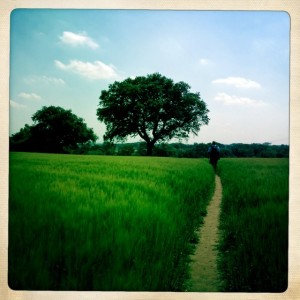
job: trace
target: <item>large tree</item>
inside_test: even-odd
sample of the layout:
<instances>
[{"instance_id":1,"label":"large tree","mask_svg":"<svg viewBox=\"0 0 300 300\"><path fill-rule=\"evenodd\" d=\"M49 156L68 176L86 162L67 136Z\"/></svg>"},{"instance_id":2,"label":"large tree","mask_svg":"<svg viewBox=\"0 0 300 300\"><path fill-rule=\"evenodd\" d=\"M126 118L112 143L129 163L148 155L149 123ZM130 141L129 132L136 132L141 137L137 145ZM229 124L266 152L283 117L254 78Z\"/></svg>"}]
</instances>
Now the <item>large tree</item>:
<instances>
[{"instance_id":1,"label":"large tree","mask_svg":"<svg viewBox=\"0 0 300 300\"><path fill-rule=\"evenodd\" d=\"M209 120L207 115L208 111L206 104L201 98L199 93L194 93L190 92L190 87L187 83L183 82L174 83L173 80L167 78L158 73L137 77L133 79L129 78L121 82L116 82L110 85L108 89L101 92L99 106L97 113L98 119L106 124L106 132L104 136L104 140L115 140L124 141L129 136L133 137L140 136L147 144L147 155L152 155L152 151L155 143L169 140L173 138L187 138L192 131L196 136L202 125L208 124Z\"/></svg>"},{"instance_id":2,"label":"large tree","mask_svg":"<svg viewBox=\"0 0 300 300\"><path fill-rule=\"evenodd\" d=\"M82 144L91 141L95 142L97 138L92 129L88 128L83 119L78 117L69 110L66 110L60 107L51 106L47 107L44 107L36 112L32 117L34 124L31 126L27 125L18 132L10 137L11 150L32 151L56 153L60 153L65 152L66 148L75 147L79 144Z\"/></svg>"}]
</instances>

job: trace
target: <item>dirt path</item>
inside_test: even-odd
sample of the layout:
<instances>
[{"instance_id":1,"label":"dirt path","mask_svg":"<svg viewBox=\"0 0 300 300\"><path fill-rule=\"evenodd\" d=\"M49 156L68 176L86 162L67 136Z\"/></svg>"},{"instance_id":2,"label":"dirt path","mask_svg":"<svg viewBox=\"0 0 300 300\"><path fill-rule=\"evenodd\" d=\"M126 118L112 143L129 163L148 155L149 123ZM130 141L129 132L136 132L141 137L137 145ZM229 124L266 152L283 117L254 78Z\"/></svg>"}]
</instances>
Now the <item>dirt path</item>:
<instances>
[{"instance_id":1,"label":"dirt path","mask_svg":"<svg viewBox=\"0 0 300 300\"><path fill-rule=\"evenodd\" d=\"M204 219L204 223L200 229L199 233L200 237L200 241L196 248L195 254L191 256L192 261L191 264L191 278L189 291L194 292L218 292L219 281L217 269L217 250L214 248L218 239L218 226L219 222L220 206L222 195L222 185L219 176L216 175L215 180L215 191L211 201L207 209L207 214Z\"/></svg>"}]
</instances>

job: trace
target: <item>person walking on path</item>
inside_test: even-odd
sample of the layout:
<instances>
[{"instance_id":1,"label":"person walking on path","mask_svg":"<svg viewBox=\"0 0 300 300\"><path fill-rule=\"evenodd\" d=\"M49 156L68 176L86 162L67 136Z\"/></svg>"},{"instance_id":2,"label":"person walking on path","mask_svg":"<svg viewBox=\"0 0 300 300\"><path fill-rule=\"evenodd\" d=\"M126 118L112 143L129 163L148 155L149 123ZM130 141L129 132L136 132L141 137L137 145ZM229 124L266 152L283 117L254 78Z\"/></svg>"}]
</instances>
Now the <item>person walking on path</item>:
<instances>
[{"instance_id":1,"label":"person walking on path","mask_svg":"<svg viewBox=\"0 0 300 300\"><path fill-rule=\"evenodd\" d=\"M213 167L216 172L217 164L217 163L220 158L220 150L218 146L216 145L215 141L213 141L211 146L208 149L208 153L210 165L211 163Z\"/></svg>"}]
</instances>

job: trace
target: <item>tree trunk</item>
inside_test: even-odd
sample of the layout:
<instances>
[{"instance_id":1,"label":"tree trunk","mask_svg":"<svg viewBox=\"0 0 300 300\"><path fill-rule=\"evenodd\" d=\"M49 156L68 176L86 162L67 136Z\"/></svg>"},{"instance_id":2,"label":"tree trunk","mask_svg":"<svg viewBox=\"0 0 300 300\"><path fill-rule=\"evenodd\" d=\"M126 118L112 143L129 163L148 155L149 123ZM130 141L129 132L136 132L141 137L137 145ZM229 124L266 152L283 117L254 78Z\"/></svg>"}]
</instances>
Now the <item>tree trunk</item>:
<instances>
[{"instance_id":1,"label":"tree trunk","mask_svg":"<svg viewBox=\"0 0 300 300\"><path fill-rule=\"evenodd\" d=\"M152 156L152 152L153 152L154 145L153 141L149 141L151 142L147 142L147 156Z\"/></svg>"}]
</instances>

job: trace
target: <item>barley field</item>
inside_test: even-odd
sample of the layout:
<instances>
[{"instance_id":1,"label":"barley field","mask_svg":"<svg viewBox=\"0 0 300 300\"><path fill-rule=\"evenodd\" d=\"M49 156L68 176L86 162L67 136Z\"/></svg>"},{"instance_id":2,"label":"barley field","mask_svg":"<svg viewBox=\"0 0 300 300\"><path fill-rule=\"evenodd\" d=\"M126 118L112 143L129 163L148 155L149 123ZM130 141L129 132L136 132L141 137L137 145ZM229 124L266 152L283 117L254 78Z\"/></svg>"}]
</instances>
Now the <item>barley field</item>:
<instances>
[{"instance_id":1,"label":"barley field","mask_svg":"<svg viewBox=\"0 0 300 300\"><path fill-rule=\"evenodd\" d=\"M224 283L223 290L233 292L282 292L287 289L288 281L288 213L289 181L289 159L251 159L224 159L220 161L218 168L223 187L223 195L220 224L221 236L219 244L219 267Z\"/></svg>"},{"instance_id":2,"label":"barley field","mask_svg":"<svg viewBox=\"0 0 300 300\"><path fill-rule=\"evenodd\" d=\"M63 155L28 153L11 153L9 179L9 222L8 283L11 288L17 290L146 291L185 291L189 276L190 255L194 250L197 240L195 229L199 227L206 212L206 208L214 190L214 172L206 159L185 159L173 158ZM282 292L287 288L288 276L288 182L289 159L226 159L220 159L217 171L221 178L223 189L220 223L218 267L223 284L222 291L233 292Z\"/></svg>"},{"instance_id":3,"label":"barley field","mask_svg":"<svg viewBox=\"0 0 300 300\"><path fill-rule=\"evenodd\" d=\"M143 157L89 156L27 153L10 153L9 188L9 238L8 261L8 283L11 288L17 290L63 290L136 291L183 291L188 274L189 255L193 250L195 239L195 229L200 226L202 216L206 215L206 206L212 195L214 188L214 172L206 159L187 159Z\"/></svg>"}]
</instances>

